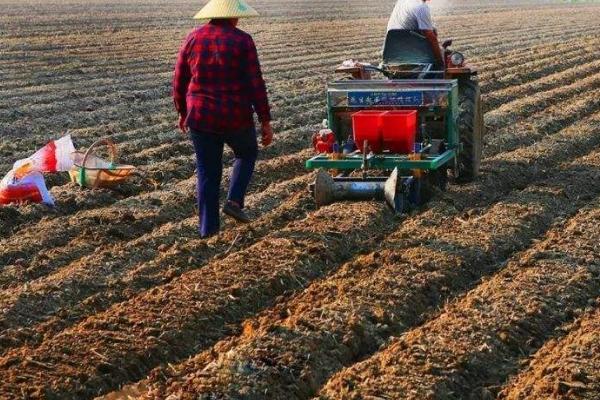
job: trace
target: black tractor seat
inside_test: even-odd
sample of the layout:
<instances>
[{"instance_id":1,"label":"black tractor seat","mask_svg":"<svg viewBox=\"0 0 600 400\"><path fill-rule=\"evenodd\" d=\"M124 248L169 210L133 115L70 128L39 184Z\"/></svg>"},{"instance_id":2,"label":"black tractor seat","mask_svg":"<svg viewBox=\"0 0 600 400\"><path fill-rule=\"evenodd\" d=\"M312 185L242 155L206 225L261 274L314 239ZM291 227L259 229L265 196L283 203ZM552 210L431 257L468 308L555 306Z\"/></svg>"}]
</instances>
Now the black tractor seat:
<instances>
[{"instance_id":1,"label":"black tractor seat","mask_svg":"<svg viewBox=\"0 0 600 400\"><path fill-rule=\"evenodd\" d=\"M402 79L426 78L433 79L443 77L443 67L438 64L434 53L430 43L427 39L420 31L404 30L389 30L386 36L383 52L383 56L382 69L387 72L395 78Z\"/></svg>"}]
</instances>

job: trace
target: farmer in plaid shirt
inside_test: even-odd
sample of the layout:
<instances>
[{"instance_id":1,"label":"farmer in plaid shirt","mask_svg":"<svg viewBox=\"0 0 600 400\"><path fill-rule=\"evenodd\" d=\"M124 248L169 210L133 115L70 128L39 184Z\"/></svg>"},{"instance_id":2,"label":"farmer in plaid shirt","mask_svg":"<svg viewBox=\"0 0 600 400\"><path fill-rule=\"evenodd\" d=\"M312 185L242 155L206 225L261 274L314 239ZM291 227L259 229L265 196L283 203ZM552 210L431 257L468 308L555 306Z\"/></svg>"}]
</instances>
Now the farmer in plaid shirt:
<instances>
[{"instance_id":1,"label":"farmer in plaid shirt","mask_svg":"<svg viewBox=\"0 0 600 400\"><path fill-rule=\"evenodd\" d=\"M189 129L196 153L198 181L198 205L200 216L200 236L207 237L217 234L220 226L219 215L219 199L223 165L222 160L224 144L228 145L233 151L235 159L228 196L223 212L241 222L250 222L244 211L244 198L253 173L258 151L257 138L253 115L255 111L261 124L262 144L267 147L272 142L271 113L255 45L250 35L236 28L238 18L254 16L259 14L242 0L212 0L196 15L195 19L210 19L209 23L192 31L186 39L179 53L175 70L173 95L176 108L180 116L179 127L186 134Z\"/></svg>"}]
</instances>

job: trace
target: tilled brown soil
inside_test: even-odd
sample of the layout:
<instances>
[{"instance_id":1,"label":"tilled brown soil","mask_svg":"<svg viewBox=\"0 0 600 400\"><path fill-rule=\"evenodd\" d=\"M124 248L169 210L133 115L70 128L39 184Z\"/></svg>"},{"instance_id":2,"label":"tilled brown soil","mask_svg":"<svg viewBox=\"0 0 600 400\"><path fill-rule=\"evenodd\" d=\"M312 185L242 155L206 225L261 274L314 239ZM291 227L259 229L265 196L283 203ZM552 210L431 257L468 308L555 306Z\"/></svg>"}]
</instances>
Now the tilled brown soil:
<instances>
[{"instance_id":1,"label":"tilled brown soil","mask_svg":"<svg viewBox=\"0 0 600 400\"><path fill-rule=\"evenodd\" d=\"M337 204L317 211L305 188L313 177L303 169L310 137L325 115L324 86L341 60L352 58L379 63L383 31L394 0L359 2L257 0L254 5L269 18L241 22L257 41L272 101L276 139L273 147L262 150L248 204L255 223L242 227L225 219L221 236L207 241L197 238L194 202L194 163L190 142L176 131L169 88L174 54L193 22L189 18L199 6L190 0L173 5L155 0L30 3L0 0L0 66L0 171L68 129L79 148L107 135L119 143L123 160L139 167L138 175L116 190L80 190L59 175L47 178L58 207L52 212L38 205L0 207L0 398L86 399L109 393L108 399L142 398L267 399L351 396L358 398L406 398L402 390L415 390L439 398L491 398L498 392L507 397L600 398L594 367L594 323L572 322L588 308L584 322L594 319L596 280L580 272L595 270L582 256L595 236L593 218L597 219L600 129L599 5L483 1L433 5L441 37L454 37L454 47L479 67L487 131L481 177L471 185L452 185L425 208L401 219L393 218L381 203ZM360 369L391 352L400 335L432 348L426 354L407 346L398 360L413 368L406 378ZM379 379L390 387L376 395L358 393ZM539 264L521 265L527 254L543 254ZM347 375L356 379L356 391L340 378ZM30 23L33 15L44 15L43 21ZM506 332L506 343L493 336ZM529 369L528 356L537 351Z\"/></svg>"},{"instance_id":2,"label":"tilled brown soil","mask_svg":"<svg viewBox=\"0 0 600 400\"><path fill-rule=\"evenodd\" d=\"M148 288L166 283L188 270L200 268L207 260L220 258L254 243L266 235L274 228L285 226L290 221L301 218L315 206L305 190L311 175L307 175L276 185L248 198L248 206L265 213L250 226L232 226L227 222L224 227L227 231L219 237L207 242L197 238L197 219L193 217L178 224L171 224L131 242L131 246L144 247L134 258L130 253L115 246L116 252L103 250L66 267L57 272L13 292L5 291L13 295L2 300L5 312L1 321L4 331L2 337L3 351L29 341L39 341L86 317L106 309L111 305L128 299ZM98 267L90 269L90 264Z\"/></svg>"},{"instance_id":3,"label":"tilled brown soil","mask_svg":"<svg viewBox=\"0 0 600 400\"><path fill-rule=\"evenodd\" d=\"M390 398L408 398L412 399L435 398L461 399L466 398L492 398L504 380L519 368L519 361L536 349L552 334L555 328L570 320L589 305L594 305L600 285L599 255L596 248L600 238L600 200L595 200L577 215L549 232L544 240L536 244L522 254L515 256L501 272L446 307L444 311L423 326L408 332L374 357L339 374L321 391L321 398L355 399L383 395ZM598 153L594 165L600 165L600 158Z\"/></svg>"},{"instance_id":4,"label":"tilled brown soil","mask_svg":"<svg viewBox=\"0 0 600 400\"><path fill-rule=\"evenodd\" d=\"M503 268L506 256L519 249L523 249L557 220L567 217L600 192L600 183L589 187L581 182L597 181L600 176L593 168L581 169L573 167L511 195L467 221L455 217L459 212L448 205L434 203L419 219L405 224L385 240L374 253L349 263L328 279L313 284L301 295L246 323L243 335L217 344L198 357L178 367L156 371L144 385L148 389L147 398L162 398L172 394L185 398L194 398L199 392L210 398L261 398L266 393L275 398L308 398L337 370L375 351L388 338L421 321L424 316L450 296L473 285L479 278ZM457 242L458 232L462 232L465 238ZM596 154L594 160L600 164L600 155ZM165 390L165 378L169 387Z\"/></svg>"},{"instance_id":5,"label":"tilled brown soil","mask_svg":"<svg viewBox=\"0 0 600 400\"><path fill-rule=\"evenodd\" d=\"M588 303L589 308L596 308L573 323L562 328L567 333L564 337L550 340L536 353L529 366L514 379L499 395L499 399L585 399L589 400L596 399L600 389L600 311L597 307L599 299Z\"/></svg>"},{"instance_id":6,"label":"tilled brown soil","mask_svg":"<svg viewBox=\"0 0 600 400\"><path fill-rule=\"evenodd\" d=\"M8 395L17 389L33 397L42 395L52 398L77 398L97 393L123 380L140 379L149 367L181 357L209 344L229 331L228 326L268 305L278 297L291 290L297 289L331 269L361 247L367 246L383 234L381 230L385 215L383 205L366 203L338 209L324 208L302 221L292 223L286 228L268 236L253 246L210 264L200 270L189 272L174 281L92 317L33 348L26 348L10 351L2 358L2 378L4 382L0 394ZM30 378L23 381L19 371L27 368ZM42 381L34 381L35 368L40 368ZM52 375L53 384L48 388L48 372ZM231 275L231 269L236 269L239 273Z\"/></svg>"}]
</instances>

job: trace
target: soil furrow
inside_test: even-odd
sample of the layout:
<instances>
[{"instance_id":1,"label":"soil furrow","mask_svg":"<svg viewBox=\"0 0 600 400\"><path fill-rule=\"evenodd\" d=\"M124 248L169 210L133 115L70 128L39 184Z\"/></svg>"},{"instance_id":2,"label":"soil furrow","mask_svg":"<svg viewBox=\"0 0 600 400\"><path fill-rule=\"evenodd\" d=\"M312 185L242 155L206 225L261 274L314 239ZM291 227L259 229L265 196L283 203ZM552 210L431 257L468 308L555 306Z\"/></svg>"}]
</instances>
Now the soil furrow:
<instances>
[{"instance_id":1,"label":"soil furrow","mask_svg":"<svg viewBox=\"0 0 600 400\"><path fill-rule=\"evenodd\" d=\"M532 93L554 89L561 86L569 85L584 77L597 73L600 63L596 58L597 57L588 55L573 63L568 63L561 65L557 65L553 71L536 80L531 80L531 74L526 77L527 83L519 83L506 89L496 90L484 96L485 109L488 110L496 108L508 102L517 98L526 96ZM482 90L487 91L488 89L483 84Z\"/></svg>"},{"instance_id":2,"label":"soil furrow","mask_svg":"<svg viewBox=\"0 0 600 400\"><path fill-rule=\"evenodd\" d=\"M73 90L73 80L63 83L47 83L40 86L32 86L30 81L21 90L14 89L7 93L7 97L0 101L0 109L15 105L17 98L22 108L26 106L48 104L55 101L64 99L64 90L68 90L70 99L77 98L83 102L90 92L84 90L94 87L94 95L86 99L91 100L104 93L114 92L116 88L122 90L127 77L131 77L133 81L126 84L128 91L122 93L122 96L135 97L137 101L139 96L144 96L142 89L156 90L164 85L156 85L156 78L158 74L171 74L172 60L166 59L160 63L153 62L149 64L145 58L139 63L139 67L135 67L130 64L131 58L128 53L128 64L123 66L126 70L118 72L121 83L116 83L113 74L106 75L106 68L101 69L105 77L96 77L83 70L79 73L86 77L85 81L78 82L77 90ZM536 59L536 65L541 65L545 59L549 60L559 54L565 62L572 63L573 54L577 55L583 54L583 50L568 43L560 43L543 54L541 61L538 55L527 53L520 53L519 57L531 60ZM486 63L482 61L479 67L485 71L502 69L505 75L510 74L513 70L520 71L517 67L507 68L496 60L492 60ZM356 50L363 51L368 48L374 48L379 44L381 37L377 36L372 38L372 43L368 41L362 41L360 46L343 46L345 54ZM266 71L270 73L271 65L265 57L268 53L263 51L263 63ZM302 64L294 63L280 66L282 70L290 71L290 66L302 68ZM33 98L35 102L23 102L29 97ZM517 61L522 63L522 59L516 60L510 60L510 65ZM154 72L149 72L155 63L157 68ZM306 54L311 54L312 49L304 50ZM115 68L115 63L111 62L110 67ZM93 68L101 68L103 65L98 65ZM149 82L151 87L144 88ZM309 60L305 57L302 62ZM43 95L50 95L49 99ZM579 45L582 40L578 39ZM356 41L349 41L350 44ZM474 60L476 64L479 60Z\"/></svg>"},{"instance_id":3,"label":"soil furrow","mask_svg":"<svg viewBox=\"0 0 600 400\"><path fill-rule=\"evenodd\" d=\"M140 61L139 71L134 70L131 65L128 66L127 71L125 75L119 74L121 78L128 76L136 77L136 82L139 81L139 76L141 71L147 72L149 67L148 63L144 61ZM276 71L269 71L272 67L269 62L268 57L264 64L267 72L272 73ZM369 43L361 42L362 44L359 46L354 46L358 49L364 49L369 47ZM297 65L295 64L284 64L281 66L281 70L290 71L290 65ZM353 47L351 46L341 46L345 49L343 53L348 53L352 51ZM150 76L153 76L156 78L156 73L169 74L171 73L167 70L168 71L157 71ZM375 48L375 43L381 39L375 35L372 39L373 43L372 44ZM307 58L305 54L303 55L299 55L299 57L304 57L300 60L303 62L310 60L310 57ZM170 65L170 61L166 60L160 65ZM89 79L94 79L96 78L86 76L86 80L88 85L90 81ZM94 91L95 93L99 90L102 91L102 86L98 86ZM569 54L563 54L563 57L567 57ZM28 83L29 91L31 88L30 83ZM80 102L84 102L85 99L80 99ZM287 62L289 62L289 57L286 57ZM581 52L584 51L580 49L577 51ZM114 63L110 65L114 68ZM106 73L106 68L104 68L104 73ZM28 104L29 109L32 104ZM129 89L135 90L135 87ZM74 97L70 96L68 97L72 99ZM477 42L472 45L476 46ZM131 60L130 56L127 60ZM93 97L97 99L97 95ZM315 57L315 60L320 58ZM572 45L570 48L573 49ZM43 103L48 103L44 101ZM34 95L35 93L30 94ZM300 67L300 65L297 66Z\"/></svg>"},{"instance_id":4,"label":"soil furrow","mask_svg":"<svg viewBox=\"0 0 600 400\"><path fill-rule=\"evenodd\" d=\"M582 48L569 46L550 57L544 55L540 56L530 57L531 61L525 63L521 63L511 68L493 70L484 68L481 76L485 81L481 88L485 91L496 91L509 88L516 85L520 85L525 81L529 81L542 78L560 71L563 66L571 67L584 64L595 59L593 49L597 47L598 39L593 39L582 45ZM498 71L502 71L500 77Z\"/></svg>"},{"instance_id":5,"label":"soil furrow","mask_svg":"<svg viewBox=\"0 0 600 400\"><path fill-rule=\"evenodd\" d=\"M138 166L137 174L115 190L84 190L69 182L67 174L48 174L45 181L58 203L55 211L36 204L0 207L0 399L89 399L109 394L101 400L146 399L261 399L366 398L373 400L402 398L476 400L528 398L596 399L599 393L597 328L600 275L597 246L600 222L600 119L599 6L595 4L561 4L531 0L432 2L433 18L441 38L453 38L453 47L478 69L486 129L480 175L468 184L451 183L425 206L402 218L394 217L383 202L340 203L317 210L306 185L315 178L302 164L311 155L310 138L325 117L325 84L344 77L333 70L345 59L379 63L388 19L395 1L249 0L263 18L242 20L240 26L256 39L272 107L275 143L262 150L247 205L254 222L243 226L224 216L221 234L208 240L198 238L193 149L187 137L179 134L169 90L176 53L185 35L199 23L190 17L199 9L197 1L121 0L0 0L0 174L68 129L79 149L104 136L118 143L122 162ZM231 150L225 150L224 163L232 161Z\"/></svg>"},{"instance_id":6,"label":"soil furrow","mask_svg":"<svg viewBox=\"0 0 600 400\"><path fill-rule=\"evenodd\" d=\"M598 145L600 139L595 131L580 132L580 127L576 126L555 138L550 137L526 151L516 151L514 155L506 158L503 163L499 160L491 160L496 176L487 176L488 181L487 185L499 186L499 176L505 175L505 185L501 185L507 190L519 186L518 181L525 187L535 176L541 177L546 174L545 169L553 165L560 160L570 158L585 151L590 146ZM64 339L61 335L43 343L39 348L35 350L36 354L43 350L48 343ZM463 196L458 194L455 204L459 209L463 207L460 200ZM560 151L555 144L559 142L563 143ZM572 143L571 147L564 144L565 140ZM66 332L77 331L76 327ZM457 192L468 192L468 190L460 190ZM510 176L514 179L506 179ZM136 307L128 307L129 310Z\"/></svg>"},{"instance_id":7,"label":"soil furrow","mask_svg":"<svg viewBox=\"0 0 600 400\"><path fill-rule=\"evenodd\" d=\"M143 381L140 386L147 389L147 398L165 398L171 395L186 399L201 395L210 398L236 398L259 399L267 392L272 398L290 398L305 399L315 395L317 390L333 373L373 352L389 338L420 322L430 312L450 297L472 286L477 280L502 268L510 255L525 248L548 229L556 219L571 214L600 192L600 172L595 168L580 169L576 168L557 172L523 191L514 193L485 211L473 209L467 222L459 217L466 212L440 202L433 202L430 210L389 236L375 253L351 262L330 278L312 285L306 292L289 302L279 305L264 315L249 321L242 337L236 337L218 344L213 348L173 369L153 371L151 381ZM479 190L492 192L498 188L490 183ZM561 187L545 190L557 182ZM557 197L556 193L562 190L564 195ZM581 182L597 182L583 186ZM600 163L600 152L595 157Z\"/></svg>"},{"instance_id":8,"label":"soil furrow","mask_svg":"<svg viewBox=\"0 0 600 400\"><path fill-rule=\"evenodd\" d=\"M309 282L336 268L353 254L375 245L387 229L394 225L382 204L361 203L342 208L323 208L302 221L291 223L287 228L271 234L251 247L210 264L201 270L188 272L172 282L94 316L48 340L35 349L24 348L10 352L0 360L4 367L0 372L4 384L0 390L0 394L8 397L24 393L35 397L68 399L72 398L83 399L114 389L120 384L142 378L147 371L161 363L179 360L210 344L232 330L244 318L272 304L277 297L306 286ZM34 364L27 369L31 375L41 377L22 383L18 371L24 367L23 363ZM40 365L54 365L50 372Z\"/></svg>"},{"instance_id":9,"label":"soil furrow","mask_svg":"<svg viewBox=\"0 0 600 400\"><path fill-rule=\"evenodd\" d=\"M182 143L181 146L184 146L186 144ZM140 157L141 157L141 156L140 155Z\"/></svg>"},{"instance_id":10,"label":"soil furrow","mask_svg":"<svg viewBox=\"0 0 600 400\"><path fill-rule=\"evenodd\" d=\"M21 207L12 206L0 208L1 212L11 218L0 229L0 239L10 233L15 234L27 224L32 224L45 216L49 218L73 214L74 212L108 206L125 198L138 197L151 190L166 190L178 180L186 179L192 174L194 166L194 158L191 154L192 147L187 138L183 138L179 133L170 131L164 139L170 142L162 152L165 157L175 157L163 162L155 162L162 157L147 158L161 149L136 150L132 145L130 152L138 152L132 156L123 157L124 162L139 165L135 161L146 160L149 165L139 167L138 175L125 184L119 186L118 191L73 191L71 184L63 187L53 187L52 192L56 198L58 212L49 214L45 207L36 205ZM261 151L261 159L268 160L282 154L301 150L309 141L310 135L317 127L303 124L302 118L311 121L319 121L319 118L311 118L311 112L299 114L290 124L297 126L291 129L278 132L274 145ZM149 146L143 138L136 142L139 147ZM120 135L111 136L115 141ZM224 161L229 162L230 153ZM181 157L180 153L189 154ZM124 148L128 148L129 144L125 144ZM52 179L48 183L52 186Z\"/></svg>"},{"instance_id":11,"label":"soil furrow","mask_svg":"<svg viewBox=\"0 0 600 400\"><path fill-rule=\"evenodd\" d=\"M486 124L487 129L494 129L513 124L519 119L545 109L550 104L556 104L573 96L580 95L584 95L589 91L597 91L599 86L600 78L600 72L585 78L568 85L554 89L535 93L523 98L516 99L497 108L485 114Z\"/></svg>"},{"instance_id":12,"label":"soil furrow","mask_svg":"<svg viewBox=\"0 0 600 400\"><path fill-rule=\"evenodd\" d=\"M18 284L18 283L23 281L23 279L21 279L17 276L11 275L10 278L4 279L8 282L11 282L11 284ZM47 273L45 270L47 262L46 264L45 262L42 266L41 263L39 268L35 268L35 266L30 266L30 269L34 272L41 269L45 271ZM27 275L29 276L26 276L27 279L31 279L31 276ZM17 270L21 270L20 268Z\"/></svg>"},{"instance_id":13,"label":"soil furrow","mask_svg":"<svg viewBox=\"0 0 600 400\"><path fill-rule=\"evenodd\" d=\"M303 176L268 188L248 198L247 204L258 218L251 226L240 226L232 224L227 220L222 232L217 239L208 241L197 238L197 218L191 218L178 223L171 223L126 244L127 252L120 243L104 249L64 267L50 275L32 282L11 292L5 291L1 302L3 311L0 322L3 332L1 337L3 354L8 348L24 345L32 345L55 334L81 320L104 310L113 304L127 300L147 289L164 284L191 269L198 269L209 260L237 251L253 244L273 230L282 228L290 222L304 217L313 204L305 190L310 176Z\"/></svg>"},{"instance_id":14,"label":"soil furrow","mask_svg":"<svg viewBox=\"0 0 600 400\"><path fill-rule=\"evenodd\" d=\"M530 146L515 149L507 153L501 153L485 159L482 163L482 174L478 180L492 184L497 181L502 182L501 176L505 175L513 178L510 186L514 189L524 189L531 182L532 176L544 176L561 162L567 162L572 159L579 157L600 146L600 140L597 136L600 131L600 111L597 112L551 135L545 136ZM481 191L476 203L491 201L495 198L493 192ZM456 186L453 190L466 193L472 193L476 186L472 185ZM472 203L462 201L459 196L456 201L460 202L464 207Z\"/></svg>"},{"instance_id":15,"label":"soil furrow","mask_svg":"<svg viewBox=\"0 0 600 400\"><path fill-rule=\"evenodd\" d=\"M143 197L151 191L166 190L173 187L173 181L186 179L193 173L194 159L191 154L192 148L187 139L183 140L181 134L171 131L165 140L177 143L165 146L169 149L163 152L165 156L178 154L177 150L181 149L189 156L181 156L157 163L148 159L149 165L140 167L137 176L119 187L118 191L85 191L73 190L72 185L52 188L52 192L56 198L58 212L50 215L45 207L37 205L22 207L11 206L0 208L0 212L7 214L7 223L0 227L0 239L9 235L20 235L22 230L26 232L27 226L34 224L42 217L52 218L69 215L75 212L110 206L114 203L118 204L131 198ZM261 152L261 160L268 160L282 154L300 150L309 143L310 135L316 127L302 124L302 117L311 121L319 121L319 118L310 118L310 113L305 114L301 113L293 123L296 127L288 131L282 131L278 133L274 144ZM145 151L138 152L136 157L124 157L125 162L131 162L136 159L140 161L149 156ZM230 160L231 154L227 152L225 163ZM141 142L136 142L142 147L147 144ZM131 152L136 151L132 146Z\"/></svg>"},{"instance_id":16,"label":"soil furrow","mask_svg":"<svg viewBox=\"0 0 600 400\"><path fill-rule=\"evenodd\" d=\"M30 93L26 96L22 94L14 94L13 97L19 99L19 107L14 107L14 99L6 98L7 106L3 107L0 102L0 115L4 114L5 118L20 118L24 115L46 114L56 109L96 108L117 102L121 103L140 102L160 96L166 95L170 86L170 70L147 74L148 66L144 64L138 72L128 69L125 75L119 74L120 83L116 83L114 79L109 80L105 79L107 85L101 85L95 84L88 79L74 91L71 83L66 84L69 91L68 102L64 101L65 93L58 91L57 84L47 88L49 97L37 92ZM571 66L593 56L589 49L570 46L568 51L560 54L561 60ZM271 71L270 68L265 68L267 74L275 74L279 71L292 72L290 65L300 71L304 69L304 64L309 60L305 58L300 63L284 65L279 69ZM332 62L328 64L319 64L314 73L318 75L332 71L332 65L340 62L341 58L330 57ZM539 75L535 68L527 68L527 74L521 73L510 82L517 84L534 74ZM490 75L495 76L500 69L493 63L489 66L479 64L479 68L485 71L484 78ZM547 56L551 60L542 60L537 63L544 66L547 74L547 65L554 57ZM157 84L155 79L162 74L166 83ZM89 85L93 85L94 90L92 96L86 88ZM35 103L23 101L29 96L35 99ZM126 75L136 79L132 82L127 82ZM570 53L584 54L574 59ZM484 90L496 90L492 87L488 88L484 82ZM349 54L353 49L344 49L344 54ZM364 54L365 44L359 48ZM555 70L561 67L560 63L554 66ZM509 71L503 71L503 78ZM492 85L499 81L493 80ZM353 54L355 58L358 54Z\"/></svg>"},{"instance_id":17,"label":"soil furrow","mask_svg":"<svg viewBox=\"0 0 600 400\"><path fill-rule=\"evenodd\" d=\"M2 241L2 250L0 254L0 263L13 266L4 268L3 273L9 279L1 279L3 286L21 282L25 279L34 279L41 273L46 273L70 260L74 260L89 252L115 242L130 241L146 233L167 222L181 220L193 214L195 203L194 176L175 185L171 189L147 193L134 198L127 198L109 206L54 219L46 220ZM302 170L302 164L306 157L306 151L291 155L259 162L253 184L253 190L260 191L275 181L289 179L300 174ZM52 263L53 256L46 253L51 249L56 249L58 257L62 259L58 264ZM227 187L230 168L225 170L225 177L223 187ZM21 279L14 279L13 274L25 274Z\"/></svg>"},{"instance_id":18,"label":"soil furrow","mask_svg":"<svg viewBox=\"0 0 600 400\"><path fill-rule=\"evenodd\" d=\"M134 55L138 55L143 50L139 45L152 48L165 44L165 39L169 39L167 45L172 46L180 43L182 29L169 28L170 36L166 37L165 29L148 29L144 31L145 36L143 41L137 33L129 31L103 36L102 45L103 52L110 52L114 56L126 57L128 53L123 47L125 43L135 49ZM276 38L265 43L264 47L270 53L280 54L284 52L282 45L288 41L284 34L302 34L304 42L313 31L299 30L300 26L316 29L323 28L323 21L301 23L295 26L288 24L271 24L266 34L260 28L251 23L243 27L260 40L267 36ZM549 21L545 20L530 19L527 27L522 26L523 20L512 15L504 20L504 37L511 39L520 35L536 33L543 27L547 33ZM79 60L97 59L97 44L91 45L87 42L81 40L81 36L71 36L61 39L70 46L56 47L57 51L63 51L66 55L77 56ZM8 50L0 57L0 61L11 61L21 55L23 50L27 49L29 57L39 54L49 60L47 37L39 36L34 38L28 38L27 48L16 50ZM354 20L352 26L345 22L329 21L327 25L333 28L345 28L346 38L354 38L365 26L384 25L388 21L383 18ZM494 37L495 33L492 29L482 32L482 28L489 27L489 22L484 19L479 19L471 22L470 30L465 33L458 32L454 39L467 40L480 40ZM437 22L441 30L447 30L452 24L461 22L461 18L457 16L439 18ZM560 28L561 23L571 28L574 24L567 24L559 18L554 18L554 27ZM576 13L581 17L575 21L580 23L591 16L581 13ZM21 41L7 40L7 44L11 42L17 45L21 45ZM0 62L0 66L7 67L11 65Z\"/></svg>"},{"instance_id":19,"label":"soil furrow","mask_svg":"<svg viewBox=\"0 0 600 400\"><path fill-rule=\"evenodd\" d=\"M596 250L600 237L600 199L596 199L575 217L556 227L547 236L524 253L512 258L504 270L450 305L435 319L393 341L391 345L373 358L359 364L335 377L321 394L323 399L355 399L381 395L411 399L434 398L458 399L471 398L491 398L506 378L519 369L519 361L543 344L556 327L573 319L600 292L600 258ZM533 190L571 201L561 185L550 185ZM598 183L599 177L600 153L596 153L592 159L593 179ZM522 201L531 207L535 203L526 198ZM575 180L575 185L585 185L586 181Z\"/></svg>"},{"instance_id":20,"label":"soil furrow","mask_svg":"<svg viewBox=\"0 0 600 400\"><path fill-rule=\"evenodd\" d=\"M564 99L557 103L548 102L548 108L531 115L525 119L526 123L512 123L509 118L504 120L506 125L495 131L491 130L487 132L486 145L483 152L485 156L493 156L509 149L515 149L532 144L545 137L553 134L568 126L591 116L595 115L600 108L599 88L574 97L574 101L570 98Z\"/></svg>"},{"instance_id":21,"label":"soil furrow","mask_svg":"<svg viewBox=\"0 0 600 400\"><path fill-rule=\"evenodd\" d=\"M121 200L125 197L132 197L141 195L149 191L161 188L166 184L189 177L193 171L194 159L192 155L193 148L187 139L183 139L181 135L170 130L167 135L156 135L119 145L121 152L130 155L122 157L123 163L130 163L138 166L138 175L122 186L111 196L111 192L87 191L79 193L72 190L72 184L62 188L55 188L51 191L55 196L58 213L49 215L62 215L110 204ZM274 148L286 148L285 152L300 148L300 141L305 139L308 144L308 136L312 130L305 126L297 126L307 120L316 122L320 118L310 118L315 114L314 109L316 105L316 100L312 110L306 105L307 111L299 110L295 118L288 118L285 128L281 123L279 127L287 129L278 132ZM24 223L30 224L49 214L48 210L39 206L12 207L12 211L5 211L12 214L13 218L0 228L0 238L21 228ZM162 142L167 142L156 148L146 148L156 144L157 137ZM107 135L118 142L124 135ZM136 130L130 133L139 136L140 132ZM162 123L155 127L159 129L164 128ZM285 146L289 142L293 142L293 146ZM64 185L66 177L59 183ZM145 129L150 132L155 128ZM286 131L289 126L292 131ZM147 149L139 151L140 147ZM269 149L269 153L276 153Z\"/></svg>"},{"instance_id":22,"label":"soil furrow","mask_svg":"<svg viewBox=\"0 0 600 400\"><path fill-rule=\"evenodd\" d=\"M599 298L595 301L590 301L589 306L597 308L570 325L565 326L562 330L567 330L567 335L559 339L551 339L537 352L527 368L518 375L500 394L497 398L506 400L547 399L569 399L592 400L597 399L600 395L600 317ZM574 229L583 233L583 229ZM598 271L598 263L595 270Z\"/></svg>"},{"instance_id":23,"label":"soil furrow","mask_svg":"<svg viewBox=\"0 0 600 400\"><path fill-rule=\"evenodd\" d=\"M361 31L365 39L363 48L382 40L379 34L364 35L364 28L376 25L385 26L386 19L355 20L350 27L347 22L330 22L325 26L323 22L298 24L305 28L304 32L294 32L301 29L294 29L290 32L285 32L286 24L281 25L279 34L271 28L266 35L259 30L254 35L258 41L265 43L261 48L263 56L266 60L276 59L285 54L291 54L295 56L307 55L306 46L314 41L313 35L322 35L325 29L340 29L345 31L345 37L340 39L341 44L354 44ZM153 35L151 40L145 38L143 48L139 49L135 47L139 39L127 37L120 43L111 45L106 43L102 44L103 51L111 51L112 57L125 61L136 60L151 57L148 48L152 49L154 53L163 54L166 49L170 49L170 54L176 50L186 32L169 31L169 40L165 42L165 31L158 31ZM589 16L581 14L577 25L570 24L557 20L552 29L548 29L548 20L539 25L531 25L525 28L517 21L506 21L504 36L506 42L511 42L527 34L538 34L542 32L549 36L559 32L563 34L580 32L583 25L587 26L589 32L589 24L584 24ZM45 56L45 64L39 63L39 67L47 67L49 63L54 68L61 66L56 62L70 56L75 58L83 65L89 65L90 61L98 61L97 51L83 52L76 47L76 37L70 38L69 47L57 49L56 55L49 57L47 47L38 51ZM475 32L480 32L480 28L486 26L484 20L480 22L465 33L456 32L454 36L455 41L472 43L471 48L478 48L480 44L496 37L494 31L489 31L484 34ZM23 50L6 52L4 58L13 62L19 62L18 58ZM439 26L442 31L448 30L451 25L460 20L453 18L449 20L439 20ZM284 33L289 34L302 34L302 41L291 43ZM252 34L258 28L248 25L247 30ZM16 66L0 62L0 66L7 68ZM29 51L27 56L31 58L37 52ZM130 49L122 48L125 42ZM106 63L105 67L115 65ZM106 41L111 36L102 38ZM279 40L272 40L274 35ZM164 62L171 62L166 57ZM307 33L306 28L311 29ZM9 58L12 52L13 58Z\"/></svg>"}]
</instances>

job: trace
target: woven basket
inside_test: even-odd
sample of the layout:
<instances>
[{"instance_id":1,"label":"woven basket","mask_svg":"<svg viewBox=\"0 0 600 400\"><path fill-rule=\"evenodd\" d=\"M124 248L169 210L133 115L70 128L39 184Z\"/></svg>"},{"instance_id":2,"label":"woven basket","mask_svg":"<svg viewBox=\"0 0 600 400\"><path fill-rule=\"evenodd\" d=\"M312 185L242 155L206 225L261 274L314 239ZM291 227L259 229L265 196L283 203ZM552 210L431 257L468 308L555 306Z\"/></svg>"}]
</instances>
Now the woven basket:
<instances>
[{"instance_id":1,"label":"woven basket","mask_svg":"<svg viewBox=\"0 0 600 400\"><path fill-rule=\"evenodd\" d=\"M85 153L81 152L76 152L72 153L74 165L69 172L72 181L83 187L92 188L111 188L123 182L135 171L135 167L130 165L120 165L115 163L118 155L117 148L114 142L109 139L101 139L91 145ZM93 153L94 149L101 145L107 145L110 155L110 161L105 160L97 156Z\"/></svg>"}]
</instances>

